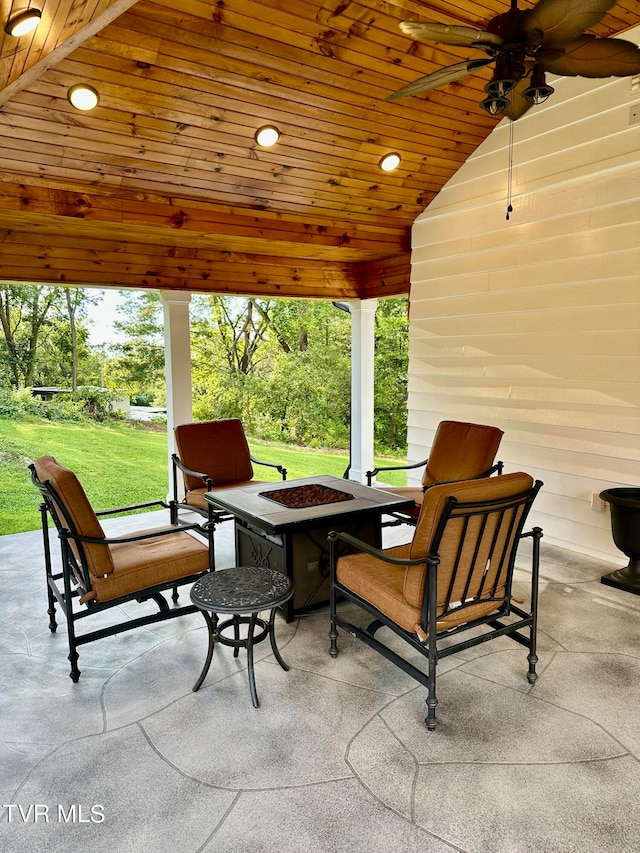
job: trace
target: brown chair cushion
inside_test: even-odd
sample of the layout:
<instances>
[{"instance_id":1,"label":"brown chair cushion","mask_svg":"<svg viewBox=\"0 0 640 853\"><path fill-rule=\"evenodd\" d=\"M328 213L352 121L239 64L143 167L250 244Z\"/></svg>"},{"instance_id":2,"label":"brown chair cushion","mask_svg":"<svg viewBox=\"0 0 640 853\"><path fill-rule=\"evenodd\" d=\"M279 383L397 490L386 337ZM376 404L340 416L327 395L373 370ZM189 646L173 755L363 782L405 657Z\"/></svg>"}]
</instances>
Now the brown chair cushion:
<instances>
[{"instance_id":1,"label":"brown chair cushion","mask_svg":"<svg viewBox=\"0 0 640 853\"><path fill-rule=\"evenodd\" d=\"M404 498L414 500L416 507L399 511L406 515L411 515L417 518L424 498L424 490L420 487L390 487L384 486L384 491L398 496Z\"/></svg>"},{"instance_id":2,"label":"brown chair cushion","mask_svg":"<svg viewBox=\"0 0 640 853\"><path fill-rule=\"evenodd\" d=\"M207 509L209 505L204 495L208 492L206 487L191 489L185 496L185 501L187 505L203 509ZM236 482L223 485L219 487L215 487L215 491L223 491L234 488L240 488L249 485L259 485L266 481L256 480Z\"/></svg>"},{"instance_id":3,"label":"brown chair cushion","mask_svg":"<svg viewBox=\"0 0 640 853\"><path fill-rule=\"evenodd\" d=\"M504 431L492 426L446 420L440 423L436 432L422 480L423 486L430 486L434 483L446 482L478 478L491 468Z\"/></svg>"},{"instance_id":4,"label":"brown chair cushion","mask_svg":"<svg viewBox=\"0 0 640 853\"><path fill-rule=\"evenodd\" d=\"M339 582L367 601L407 631L420 633L420 627L427 563L406 567L394 565L364 553L341 557L338 561L336 575ZM497 499L514 496L531 489L533 482L529 474L515 473L496 478L473 480L431 487L426 493L422 511L411 543L384 550L386 555L395 557L416 559L427 556L441 516L450 495L455 495L460 502ZM438 586L438 629L442 630L489 614L499 608L497 603L480 601L475 605L467 605L464 610L443 612L450 579L460 540L460 522L451 520L439 549ZM477 555L473 576L477 586L487 566L488 551L492 537L488 529L486 548ZM467 576L465 571L464 577L454 584L452 602L464 595ZM505 589L499 582L497 595L504 595ZM489 574L489 587L494 578ZM463 559L473 555L463 553ZM474 588L473 583L470 588L472 597ZM498 550L502 543L498 541Z\"/></svg>"},{"instance_id":5,"label":"brown chair cushion","mask_svg":"<svg viewBox=\"0 0 640 853\"><path fill-rule=\"evenodd\" d=\"M410 555L412 559L422 557L428 554L441 516L449 497L453 495L461 502L483 500L492 500L515 496L532 488L533 480L528 474L518 472L498 477L464 481L452 484L436 485L427 490L421 512L410 547ZM449 525L447 534L441 542L439 550L440 563L439 570L439 580L443 580L451 570L457 554L460 534L458 523ZM408 567L405 578L404 591L407 600L415 606L422 606L426 567L420 566ZM484 572L486 564L486 555L479 554L476 563L479 572ZM446 586L445 582L439 583L438 602L441 605ZM462 595L464 584L464 578L460 582L462 588L454 590L453 601L456 597L455 593Z\"/></svg>"},{"instance_id":6,"label":"brown chair cushion","mask_svg":"<svg viewBox=\"0 0 640 853\"><path fill-rule=\"evenodd\" d=\"M385 491L414 500L417 509L402 511L407 515L417 517L424 498L424 487L429 487L437 483L444 483L477 478L486 473L492 466L503 434L502 430L492 426L454 421L442 421L438 427L422 479L422 487L385 487Z\"/></svg>"},{"instance_id":7,"label":"brown chair cushion","mask_svg":"<svg viewBox=\"0 0 640 853\"><path fill-rule=\"evenodd\" d=\"M42 483L50 482L62 501L79 535L97 538L104 538L105 534L80 482L72 471L60 465L53 456L42 456L34 462L38 478ZM114 571L114 565L107 545L85 543L84 548L90 573L96 576L108 575ZM70 543L78 560L78 552L73 542ZM59 514L64 523L64 515Z\"/></svg>"},{"instance_id":8,"label":"brown chair cushion","mask_svg":"<svg viewBox=\"0 0 640 853\"><path fill-rule=\"evenodd\" d=\"M404 594L405 567L391 564L364 553L342 556L337 563L336 577L339 582L370 603L407 631L415 631L415 626L421 622L421 608L409 603ZM384 550L387 555L405 559L409 557L410 544Z\"/></svg>"},{"instance_id":9,"label":"brown chair cushion","mask_svg":"<svg viewBox=\"0 0 640 853\"><path fill-rule=\"evenodd\" d=\"M92 584L97 600L103 602L163 583L208 570L209 561L207 544L201 540L197 540L187 532L181 531L166 535L128 543L112 543L110 547L115 571L106 578L91 575ZM153 532L153 530L136 531L136 535Z\"/></svg>"},{"instance_id":10,"label":"brown chair cushion","mask_svg":"<svg viewBox=\"0 0 640 853\"><path fill-rule=\"evenodd\" d=\"M210 477L215 487L227 484L239 484L253 479L253 472L249 448L241 421L237 419L223 419L212 421L191 423L177 426L174 431L177 452L180 459L188 468L205 474ZM201 479L185 475L185 484L188 490L201 488L203 484Z\"/></svg>"}]
</instances>

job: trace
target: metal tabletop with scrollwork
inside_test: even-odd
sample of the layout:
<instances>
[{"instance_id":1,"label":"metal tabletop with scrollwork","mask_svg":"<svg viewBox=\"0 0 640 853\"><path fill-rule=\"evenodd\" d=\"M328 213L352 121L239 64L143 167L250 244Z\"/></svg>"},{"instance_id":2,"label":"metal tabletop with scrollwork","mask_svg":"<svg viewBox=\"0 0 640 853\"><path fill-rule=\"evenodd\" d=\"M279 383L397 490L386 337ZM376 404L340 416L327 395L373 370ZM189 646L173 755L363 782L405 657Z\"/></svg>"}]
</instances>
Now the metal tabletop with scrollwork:
<instances>
[{"instance_id":1,"label":"metal tabletop with scrollwork","mask_svg":"<svg viewBox=\"0 0 640 853\"><path fill-rule=\"evenodd\" d=\"M288 600L293 595L293 586L289 578L281 572L261 567L235 567L205 575L196 582L191 592L191 600L199 609L225 613L252 613L259 610L275 608Z\"/></svg>"}]
</instances>

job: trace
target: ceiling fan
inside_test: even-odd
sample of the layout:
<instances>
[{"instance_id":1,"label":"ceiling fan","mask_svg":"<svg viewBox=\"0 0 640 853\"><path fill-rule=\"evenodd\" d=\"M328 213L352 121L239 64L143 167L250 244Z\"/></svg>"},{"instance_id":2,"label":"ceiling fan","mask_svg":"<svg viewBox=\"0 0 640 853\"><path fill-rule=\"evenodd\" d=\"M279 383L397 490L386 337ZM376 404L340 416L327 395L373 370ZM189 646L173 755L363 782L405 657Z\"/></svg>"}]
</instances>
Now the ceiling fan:
<instances>
[{"instance_id":1,"label":"ceiling fan","mask_svg":"<svg viewBox=\"0 0 640 853\"><path fill-rule=\"evenodd\" d=\"M640 48L631 42L615 38L600 38L584 32L598 23L607 11L615 5L616 0L539 0L533 8L524 10L517 9L517 0L511 0L511 9L491 19L485 29L436 23L401 22L399 26L403 33L415 40L475 48L484 51L488 58L464 60L422 77L388 96L389 101L421 93L457 80L495 62L493 78L484 86L487 96L479 105L491 115L505 114L514 121L525 113L530 107L544 102L555 90L546 83L545 75L547 71L560 75L596 78L631 76L640 73Z\"/></svg>"}]
</instances>

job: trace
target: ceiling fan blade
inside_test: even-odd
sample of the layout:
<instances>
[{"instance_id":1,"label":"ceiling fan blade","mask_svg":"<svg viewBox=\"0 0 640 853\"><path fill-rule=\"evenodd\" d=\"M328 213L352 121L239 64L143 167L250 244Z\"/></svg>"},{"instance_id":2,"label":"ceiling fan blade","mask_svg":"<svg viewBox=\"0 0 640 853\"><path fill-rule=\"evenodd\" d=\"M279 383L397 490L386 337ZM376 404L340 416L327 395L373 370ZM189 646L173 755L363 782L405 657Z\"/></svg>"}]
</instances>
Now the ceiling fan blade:
<instances>
[{"instance_id":1,"label":"ceiling fan blade","mask_svg":"<svg viewBox=\"0 0 640 853\"><path fill-rule=\"evenodd\" d=\"M600 38L589 35L584 35L564 46L564 53L559 57L556 52L549 58L542 53L538 59L547 71L565 76L581 76L589 78L621 77L634 75L640 73L640 48L632 42L614 38Z\"/></svg>"},{"instance_id":2,"label":"ceiling fan blade","mask_svg":"<svg viewBox=\"0 0 640 853\"><path fill-rule=\"evenodd\" d=\"M520 26L522 32L526 35L535 30L540 30L544 33L543 47L552 47L573 40L600 21L607 11L615 5L616 0L539 0L536 6L522 15Z\"/></svg>"},{"instance_id":3,"label":"ceiling fan blade","mask_svg":"<svg viewBox=\"0 0 640 853\"><path fill-rule=\"evenodd\" d=\"M477 46L481 48L485 46L502 47L503 39L498 35L474 28L465 26L458 26L433 23L427 23L404 21L398 24L402 32L411 38L422 41L468 47Z\"/></svg>"},{"instance_id":4,"label":"ceiling fan blade","mask_svg":"<svg viewBox=\"0 0 640 853\"><path fill-rule=\"evenodd\" d=\"M466 60L446 67L420 78L408 84L387 97L386 101L394 101L404 97L415 95L455 81L494 61L494 59Z\"/></svg>"}]
</instances>

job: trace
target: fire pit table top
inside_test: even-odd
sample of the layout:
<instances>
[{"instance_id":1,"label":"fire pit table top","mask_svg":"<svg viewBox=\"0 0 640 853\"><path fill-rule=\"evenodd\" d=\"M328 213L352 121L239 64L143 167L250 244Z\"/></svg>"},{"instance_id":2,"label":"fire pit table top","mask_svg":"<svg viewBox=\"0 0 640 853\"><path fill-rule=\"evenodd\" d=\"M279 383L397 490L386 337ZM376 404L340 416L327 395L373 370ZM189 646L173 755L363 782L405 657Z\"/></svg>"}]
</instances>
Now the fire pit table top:
<instances>
[{"instance_id":1,"label":"fire pit table top","mask_svg":"<svg viewBox=\"0 0 640 853\"><path fill-rule=\"evenodd\" d=\"M263 483L209 492L205 496L207 501L232 513L236 518L258 527L268 533L279 533L299 527L308 527L321 521L338 523L342 517L373 513L379 514L392 509L406 508L415 505L412 500L349 480L327 475L290 480L284 488L281 483ZM288 502L293 495L294 501L300 501L295 506L283 503L283 498ZM311 495L315 495L315 500L311 503L304 502Z\"/></svg>"}]
</instances>

